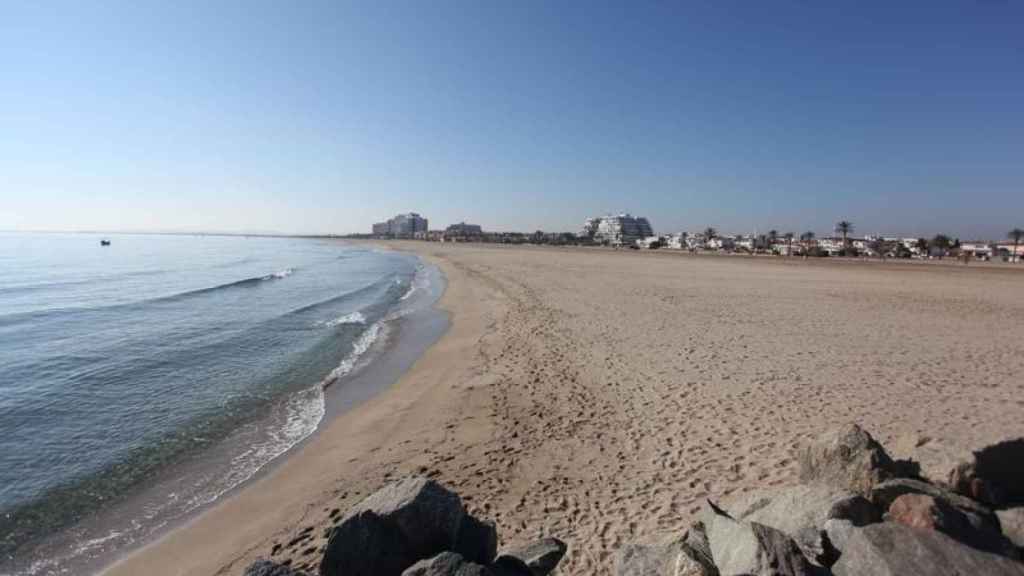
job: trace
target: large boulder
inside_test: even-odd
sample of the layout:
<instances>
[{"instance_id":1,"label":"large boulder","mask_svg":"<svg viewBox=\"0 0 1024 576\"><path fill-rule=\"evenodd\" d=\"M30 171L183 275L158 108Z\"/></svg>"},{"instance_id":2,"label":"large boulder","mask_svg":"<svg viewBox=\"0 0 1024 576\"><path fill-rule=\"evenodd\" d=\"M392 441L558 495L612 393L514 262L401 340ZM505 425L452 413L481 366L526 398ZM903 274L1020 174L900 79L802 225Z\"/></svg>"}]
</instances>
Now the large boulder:
<instances>
[{"instance_id":1,"label":"large boulder","mask_svg":"<svg viewBox=\"0 0 1024 576\"><path fill-rule=\"evenodd\" d=\"M566 544L557 538L547 537L503 552L499 560L510 557L519 560L528 567L532 576L546 576L554 570L566 552Z\"/></svg>"},{"instance_id":2,"label":"large boulder","mask_svg":"<svg viewBox=\"0 0 1024 576\"><path fill-rule=\"evenodd\" d=\"M1009 509L996 511L1003 535L1011 541L1015 545L1024 549L1024 507L1018 507Z\"/></svg>"},{"instance_id":3,"label":"large boulder","mask_svg":"<svg viewBox=\"0 0 1024 576\"><path fill-rule=\"evenodd\" d=\"M705 516L705 522L712 558L721 576L810 576L815 574L815 569L792 538L777 529L757 523L737 521L709 501L709 509Z\"/></svg>"},{"instance_id":4,"label":"large boulder","mask_svg":"<svg viewBox=\"0 0 1024 576\"><path fill-rule=\"evenodd\" d=\"M832 518L826 521L824 525L824 530L830 551L837 559L843 552L852 534L857 528L852 521L845 519Z\"/></svg>"},{"instance_id":5,"label":"large boulder","mask_svg":"<svg viewBox=\"0 0 1024 576\"><path fill-rule=\"evenodd\" d=\"M999 532L992 530L978 530L966 514L943 500L924 494L909 493L900 496L891 504L885 518L912 528L937 530L967 545L983 550L1013 557L1017 556L1016 548Z\"/></svg>"},{"instance_id":6,"label":"large boulder","mask_svg":"<svg viewBox=\"0 0 1024 576\"><path fill-rule=\"evenodd\" d=\"M801 548L807 558L822 566L829 566L836 558L834 551L828 544L824 531L826 521L832 518L847 519L859 526L882 520L879 511L868 500L845 489L822 484L808 484L750 493L723 506L734 519L762 524L779 530L791 536Z\"/></svg>"},{"instance_id":7,"label":"large boulder","mask_svg":"<svg viewBox=\"0 0 1024 576\"><path fill-rule=\"evenodd\" d=\"M396 576L420 559L431 558L442 552L455 549L458 541L459 529L466 514L459 497L432 480L419 477L411 477L389 484L356 505L332 531L320 567L322 576Z\"/></svg>"},{"instance_id":8,"label":"large boulder","mask_svg":"<svg viewBox=\"0 0 1024 576\"><path fill-rule=\"evenodd\" d=\"M874 485L899 475L900 468L872 436L855 424L849 424L828 431L798 452L799 476L802 483L821 483L837 488L864 495L868 494Z\"/></svg>"},{"instance_id":9,"label":"large boulder","mask_svg":"<svg viewBox=\"0 0 1024 576\"><path fill-rule=\"evenodd\" d=\"M288 566L265 560L258 560L249 566L244 572L244 576L308 576L305 572L298 571Z\"/></svg>"},{"instance_id":10,"label":"large boulder","mask_svg":"<svg viewBox=\"0 0 1024 576\"><path fill-rule=\"evenodd\" d=\"M912 435L906 435L898 440L894 447L894 453L911 461L916 467L917 475L930 482L942 485L958 493L994 506L1001 506L1007 503L1024 503L1024 437L1009 437L975 450L954 439Z\"/></svg>"},{"instance_id":11,"label":"large boulder","mask_svg":"<svg viewBox=\"0 0 1024 576\"><path fill-rule=\"evenodd\" d=\"M915 574L934 576L956 576L973 575L1000 576L1024 576L1024 565L1008 558L978 550L959 543L940 532L914 529L900 524L885 522L854 529L838 562L831 568L834 576L905 576Z\"/></svg>"},{"instance_id":12,"label":"large boulder","mask_svg":"<svg viewBox=\"0 0 1024 576\"><path fill-rule=\"evenodd\" d=\"M463 519L457 532L456 541L452 551L457 552L468 561L480 564L490 564L496 556L498 539L495 524L491 521L482 521L468 514Z\"/></svg>"}]
</instances>

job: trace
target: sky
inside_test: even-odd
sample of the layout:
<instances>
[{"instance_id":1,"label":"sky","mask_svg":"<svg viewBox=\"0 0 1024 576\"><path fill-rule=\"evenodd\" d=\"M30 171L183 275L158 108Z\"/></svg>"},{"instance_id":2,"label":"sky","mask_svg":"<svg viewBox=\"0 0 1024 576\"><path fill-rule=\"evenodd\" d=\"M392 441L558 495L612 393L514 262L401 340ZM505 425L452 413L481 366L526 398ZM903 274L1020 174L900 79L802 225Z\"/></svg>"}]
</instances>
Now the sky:
<instances>
[{"instance_id":1,"label":"sky","mask_svg":"<svg viewBox=\"0 0 1024 576\"><path fill-rule=\"evenodd\" d=\"M626 211L648 217L659 233L687 230L829 232L838 219L852 221L858 233L1000 238L1024 219L1024 1L994 0L874 2L749 1L668 2L326 1L24 2L0 2L0 229L278 232L303 234L368 232L371 223L408 210L422 213L434 229L464 220L492 230L576 231L586 217Z\"/></svg>"}]
</instances>

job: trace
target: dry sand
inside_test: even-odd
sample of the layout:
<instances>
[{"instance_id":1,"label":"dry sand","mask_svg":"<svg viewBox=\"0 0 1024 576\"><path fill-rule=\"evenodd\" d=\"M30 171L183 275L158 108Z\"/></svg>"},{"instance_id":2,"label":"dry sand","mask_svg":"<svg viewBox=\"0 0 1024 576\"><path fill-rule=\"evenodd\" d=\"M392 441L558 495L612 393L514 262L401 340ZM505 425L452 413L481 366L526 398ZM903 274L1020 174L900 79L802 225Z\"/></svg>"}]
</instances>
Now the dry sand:
<instances>
[{"instance_id":1,"label":"dry sand","mask_svg":"<svg viewBox=\"0 0 1024 576\"><path fill-rule=\"evenodd\" d=\"M275 558L292 558L296 565L317 563L329 520L390 478L416 472L431 474L460 493L472 510L495 520L504 546L541 534L554 534L570 544L561 574L607 574L614 550L625 541L658 539L683 530L704 499L795 481L794 447L838 422L859 421L885 444L908 432L952 436L974 444L1008 433L1024 434L1024 266L970 267L621 252L603 250L396 243L421 254L441 267L450 284L439 305L452 313L453 327L397 384L368 403L329 422L324 432L272 473L114 567L111 575L240 574L248 563L282 545Z\"/></svg>"}]
</instances>

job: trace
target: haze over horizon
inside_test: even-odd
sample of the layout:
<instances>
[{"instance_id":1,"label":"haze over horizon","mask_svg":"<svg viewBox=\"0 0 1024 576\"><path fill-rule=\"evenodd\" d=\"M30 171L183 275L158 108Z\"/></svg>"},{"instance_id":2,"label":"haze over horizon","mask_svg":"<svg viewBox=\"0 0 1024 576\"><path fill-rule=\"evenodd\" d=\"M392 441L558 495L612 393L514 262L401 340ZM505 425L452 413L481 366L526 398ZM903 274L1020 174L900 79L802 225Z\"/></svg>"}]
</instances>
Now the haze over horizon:
<instances>
[{"instance_id":1,"label":"haze over horizon","mask_svg":"<svg viewBox=\"0 0 1024 576\"><path fill-rule=\"evenodd\" d=\"M0 229L326 233L367 232L371 223L411 209L429 218L433 229L464 220L495 230L576 231L585 217L627 211L648 217L658 232L686 230L828 232L839 218L855 222L857 233L997 239L1024 223L1024 73L1024 4L1013 1L866 3L838 7L795 1L765 3L387 2L180 2L34 3L7 2L0 23Z\"/></svg>"}]
</instances>

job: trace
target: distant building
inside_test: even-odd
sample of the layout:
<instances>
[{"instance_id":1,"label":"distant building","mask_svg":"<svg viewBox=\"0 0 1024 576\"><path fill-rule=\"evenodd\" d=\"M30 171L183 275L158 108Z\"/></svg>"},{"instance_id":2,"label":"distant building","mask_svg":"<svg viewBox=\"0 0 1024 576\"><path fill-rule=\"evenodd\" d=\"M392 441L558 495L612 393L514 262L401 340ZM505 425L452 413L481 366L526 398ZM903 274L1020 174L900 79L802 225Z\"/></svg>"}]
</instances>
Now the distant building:
<instances>
[{"instance_id":1,"label":"distant building","mask_svg":"<svg viewBox=\"0 0 1024 576\"><path fill-rule=\"evenodd\" d=\"M634 217L628 214L621 214L616 216L609 216L587 219L579 236L589 238L595 242L615 246L633 245L636 240L654 236L652 228L646 217Z\"/></svg>"},{"instance_id":2,"label":"distant building","mask_svg":"<svg viewBox=\"0 0 1024 576\"><path fill-rule=\"evenodd\" d=\"M704 243L704 247L709 250L714 250L729 251L734 249L736 245L735 238L730 236L716 236L712 238L706 239Z\"/></svg>"},{"instance_id":3,"label":"distant building","mask_svg":"<svg viewBox=\"0 0 1024 576\"><path fill-rule=\"evenodd\" d=\"M372 229L373 235L390 237L405 238L422 237L428 232L428 220L415 213L411 213L399 214L385 222L373 224Z\"/></svg>"},{"instance_id":4,"label":"distant building","mask_svg":"<svg viewBox=\"0 0 1024 576\"><path fill-rule=\"evenodd\" d=\"M447 226L445 234L450 236L467 237L474 237L481 236L483 233L481 226L473 224L468 224L463 222Z\"/></svg>"}]
</instances>

